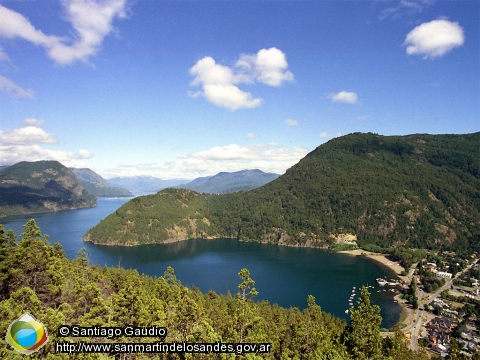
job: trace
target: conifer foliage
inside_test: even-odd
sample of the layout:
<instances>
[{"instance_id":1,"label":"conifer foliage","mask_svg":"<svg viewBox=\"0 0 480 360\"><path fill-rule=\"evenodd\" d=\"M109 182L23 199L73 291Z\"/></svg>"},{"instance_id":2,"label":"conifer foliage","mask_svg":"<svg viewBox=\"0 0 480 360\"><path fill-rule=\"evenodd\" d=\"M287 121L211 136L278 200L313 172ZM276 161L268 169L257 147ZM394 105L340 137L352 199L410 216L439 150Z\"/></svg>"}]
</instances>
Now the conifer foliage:
<instances>
[{"instance_id":1,"label":"conifer foliage","mask_svg":"<svg viewBox=\"0 0 480 360\"><path fill-rule=\"evenodd\" d=\"M40 350L30 355L30 359L235 359L375 359L384 357L388 359L425 359L424 355L407 350L402 333L382 342L379 331L380 321L379 308L370 304L368 292L363 288L359 307L352 309L352 318L349 327L344 321L322 311L313 296L309 296L304 311L297 308L286 309L266 301L256 302L252 300L258 291L253 287L255 283L247 269L241 269L239 273L240 281L237 295L219 295L212 291L204 295L197 289L184 287L176 277L173 268L167 268L163 277L154 278L142 275L135 270L89 265L88 253L82 248L73 260L67 259L59 244L49 245L47 236L42 234L34 219L26 223L19 241L15 242L16 235L0 226L0 335L4 337L10 324L28 311L48 328L49 340ZM262 354L191 354L187 353L171 354L56 354L53 344L57 341L97 343L186 342L215 343L271 343L270 353ZM166 327L168 335L155 338L127 338L123 336L110 339L98 337L60 337L56 330L62 325L117 327L129 325ZM23 359L24 356L12 349L5 341L0 341L0 359Z\"/></svg>"}]
</instances>

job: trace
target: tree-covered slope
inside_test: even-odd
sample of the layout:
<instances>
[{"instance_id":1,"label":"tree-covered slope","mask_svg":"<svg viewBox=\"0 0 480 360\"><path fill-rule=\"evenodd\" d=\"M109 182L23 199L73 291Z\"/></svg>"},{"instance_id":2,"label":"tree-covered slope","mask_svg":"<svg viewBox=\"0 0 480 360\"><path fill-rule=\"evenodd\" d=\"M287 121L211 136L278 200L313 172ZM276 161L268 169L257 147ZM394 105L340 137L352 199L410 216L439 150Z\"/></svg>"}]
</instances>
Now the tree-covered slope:
<instances>
[{"instance_id":1,"label":"tree-covered slope","mask_svg":"<svg viewBox=\"0 0 480 360\"><path fill-rule=\"evenodd\" d=\"M39 161L37 162L21 162L0 170L0 216L19 214L23 214L89 207L96 206L96 197L83 188L75 175L67 168L57 161Z\"/></svg>"},{"instance_id":2,"label":"tree-covered slope","mask_svg":"<svg viewBox=\"0 0 480 360\"><path fill-rule=\"evenodd\" d=\"M389 136L356 133L334 139L318 147L279 178L261 187L248 192L222 195L202 195L184 190L168 189L151 196L134 199L105 219L87 233L85 239L99 243L131 244L158 243L197 237L225 236L251 241L261 241L300 246L323 246L331 242L335 235L347 233L356 235L360 244L375 244L385 247L404 245L423 248L478 249L480 230L480 133L461 135L429 135Z\"/></svg>"},{"instance_id":3,"label":"tree-covered slope","mask_svg":"<svg viewBox=\"0 0 480 360\"><path fill-rule=\"evenodd\" d=\"M239 269L239 282L237 295L219 295L212 291L202 294L198 289L184 287L177 278L172 268L167 268L163 277L140 276L137 271L89 265L88 253L82 248L73 260L68 260L59 243L50 245L34 221L30 220L25 225L20 241L15 241L16 235L0 226L0 332L6 335L11 323L27 312L41 322L48 331L48 341L38 351L28 355L29 359L173 359L334 359L340 360L373 359L419 360L428 358L425 353L409 351L402 332L396 331L394 336L382 339L380 332L380 308L370 304L368 291L363 287L358 306L351 307L351 321L348 326L344 321L322 311L312 295L307 297L305 309L292 308L286 309L266 301L254 302L254 296L263 290L254 288L255 283L247 269ZM104 329L115 327L165 327L165 336L144 336L128 337L124 334L107 338L105 337L70 334L62 337L57 330L63 325ZM159 342L167 345L187 343L232 344L234 348L221 354L210 352L203 353L158 351L142 353L142 345ZM55 344L65 342L76 344L116 344L129 343L139 345L132 350L89 353L61 353ZM0 341L0 359L21 359L26 358L5 341ZM268 352L242 354L243 343L270 344Z\"/></svg>"},{"instance_id":4,"label":"tree-covered slope","mask_svg":"<svg viewBox=\"0 0 480 360\"><path fill-rule=\"evenodd\" d=\"M87 168L69 168L77 177L82 186L95 196L102 197L129 197L133 195L129 190L119 187L114 187L109 184L105 179L96 173L92 170Z\"/></svg>"}]
</instances>

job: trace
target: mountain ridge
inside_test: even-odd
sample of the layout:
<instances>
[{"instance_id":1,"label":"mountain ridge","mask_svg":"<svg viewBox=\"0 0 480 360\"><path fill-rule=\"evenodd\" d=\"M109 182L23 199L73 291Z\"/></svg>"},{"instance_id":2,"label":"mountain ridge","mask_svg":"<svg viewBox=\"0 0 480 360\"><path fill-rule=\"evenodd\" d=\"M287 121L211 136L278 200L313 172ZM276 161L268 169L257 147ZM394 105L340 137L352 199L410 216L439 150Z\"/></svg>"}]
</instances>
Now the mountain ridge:
<instances>
[{"instance_id":1,"label":"mountain ridge","mask_svg":"<svg viewBox=\"0 0 480 360\"><path fill-rule=\"evenodd\" d=\"M127 176L125 177L115 177L107 179L108 184L111 186L124 188L132 192L156 192L166 188L176 186L181 184L185 182L185 180L181 179L163 180L163 179L151 176Z\"/></svg>"},{"instance_id":2,"label":"mountain ridge","mask_svg":"<svg viewBox=\"0 0 480 360\"><path fill-rule=\"evenodd\" d=\"M88 207L96 206L96 197L90 193L82 186L73 172L57 161L43 161L29 162L23 161L0 170L0 217L19 214L27 214Z\"/></svg>"},{"instance_id":3,"label":"mountain ridge","mask_svg":"<svg viewBox=\"0 0 480 360\"><path fill-rule=\"evenodd\" d=\"M360 245L371 244L383 247L404 246L461 250L480 250L480 160L477 155L480 147L480 133L457 135L440 135L418 134L403 136L385 136L369 133L353 133L322 144L289 169L280 177L261 187L250 191L219 195L208 195L180 189L167 189L155 195L134 199L103 220L85 235L84 240L102 244L132 245L178 241L196 237L229 237L244 241L258 241L294 246L326 247L330 245L339 234L355 234Z\"/></svg>"},{"instance_id":4,"label":"mountain ridge","mask_svg":"<svg viewBox=\"0 0 480 360\"><path fill-rule=\"evenodd\" d=\"M133 196L129 190L119 187L114 187L109 184L108 181L92 170L88 168L69 168L77 177L83 187L87 189L91 193L96 196L101 197L129 197Z\"/></svg>"},{"instance_id":5,"label":"mountain ridge","mask_svg":"<svg viewBox=\"0 0 480 360\"><path fill-rule=\"evenodd\" d=\"M220 172L213 176L197 178L188 183L176 186L176 188L182 188L195 191L200 193L219 194L241 191L248 191L258 187L262 186L271 181L278 178L279 174L270 173L266 173L258 169L248 169L232 172Z\"/></svg>"}]
</instances>

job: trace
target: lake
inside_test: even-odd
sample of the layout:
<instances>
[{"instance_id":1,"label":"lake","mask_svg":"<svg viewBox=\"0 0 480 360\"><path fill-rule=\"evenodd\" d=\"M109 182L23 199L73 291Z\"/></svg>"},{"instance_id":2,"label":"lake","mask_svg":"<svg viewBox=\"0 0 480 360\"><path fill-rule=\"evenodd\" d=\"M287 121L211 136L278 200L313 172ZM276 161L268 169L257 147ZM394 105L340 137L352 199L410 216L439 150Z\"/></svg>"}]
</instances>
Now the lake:
<instances>
[{"instance_id":1,"label":"lake","mask_svg":"<svg viewBox=\"0 0 480 360\"><path fill-rule=\"evenodd\" d=\"M0 220L6 230L11 229L18 235L23 231L22 225L31 218L35 219L42 232L49 235L51 243L59 242L69 258L73 258L81 247L86 247L91 263L110 266L119 266L135 269L139 272L153 276L161 276L169 265L173 267L177 277L184 285L197 287L204 293L211 289L219 293L236 293L240 280L237 274L243 267L248 269L259 293L256 299L269 301L285 307L295 306L301 309L305 308L307 295L313 295L323 310L348 320L350 315L344 313L349 307L349 298L355 286L357 296L362 285L375 285L370 289L372 303L380 306L383 319L382 327L391 328L398 320L402 308L392 300L394 294L377 285L375 279L379 277L395 278L392 270L367 258L351 256L319 249L285 247L269 244L247 243L229 239L204 240L199 239L161 245L144 245L135 247L103 246L83 242L82 237L87 231L126 202L130 198L98 198L98 207L92 208L4 218Z\"/></svg>"}]
</instances>

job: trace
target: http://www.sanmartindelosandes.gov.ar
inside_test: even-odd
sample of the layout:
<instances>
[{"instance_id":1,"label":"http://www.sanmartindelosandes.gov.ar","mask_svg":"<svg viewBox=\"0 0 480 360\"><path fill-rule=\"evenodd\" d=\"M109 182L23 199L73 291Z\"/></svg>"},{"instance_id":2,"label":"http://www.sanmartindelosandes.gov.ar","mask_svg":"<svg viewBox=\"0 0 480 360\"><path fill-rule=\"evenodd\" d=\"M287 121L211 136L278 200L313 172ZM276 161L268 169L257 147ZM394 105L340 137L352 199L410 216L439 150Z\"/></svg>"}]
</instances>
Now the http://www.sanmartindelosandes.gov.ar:
<instances>
[{"instance_id":1,"label":"http://www.sanmartindelosandes.gov.ar","mask_svg":"<svg viewBox=\"0 0 480 360\"><path fill-rule=\"evenodd\" d=\"M17 351L23 354L30 354L39 350L44 345L45 345L48 339L48 333L46 328L40 321L36 319L29 313L26 313L11 323L9 327L5 338L6 342L12 346Z\"/></svg>"}]
</instances>

